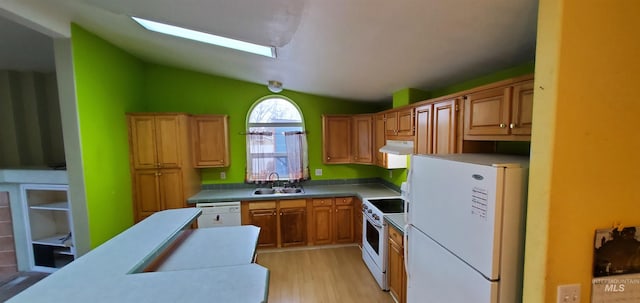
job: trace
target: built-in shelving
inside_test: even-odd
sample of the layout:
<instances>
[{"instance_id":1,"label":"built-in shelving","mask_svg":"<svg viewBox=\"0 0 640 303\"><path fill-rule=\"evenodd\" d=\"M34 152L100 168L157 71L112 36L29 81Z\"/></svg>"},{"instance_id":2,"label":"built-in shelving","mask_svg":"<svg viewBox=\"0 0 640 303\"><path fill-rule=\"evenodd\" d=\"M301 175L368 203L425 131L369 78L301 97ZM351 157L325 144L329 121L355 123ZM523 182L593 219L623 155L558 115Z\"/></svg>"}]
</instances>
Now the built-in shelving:
<instances>
[{"instance_id":1,"label":"built-in shelving","mask_svg":"<svg viewBox=\"0 0 640 303\"><path fill-rule=\"evenodd\" d=\"M51 210L69 211L69 206L68 202L64 201L65 202L57 202L44 204L38 205L34 205L30 206L30 209Z\"/></svg>"},{"instance_id":2,"label":"built-in shelving","mask_svg":"<svg viewBox=\"0 0 640 303\"><path fill-rule=\"evenodd\" d=\"M22 184L21 191L25 205L25 217L27 236L30 246L30 258L32 270L38 271L51 272L72 262L75 257L75 247L72 234L71 217L71 211L68 200L68 185L63 185Z\"/></svg>"}]
</instances>

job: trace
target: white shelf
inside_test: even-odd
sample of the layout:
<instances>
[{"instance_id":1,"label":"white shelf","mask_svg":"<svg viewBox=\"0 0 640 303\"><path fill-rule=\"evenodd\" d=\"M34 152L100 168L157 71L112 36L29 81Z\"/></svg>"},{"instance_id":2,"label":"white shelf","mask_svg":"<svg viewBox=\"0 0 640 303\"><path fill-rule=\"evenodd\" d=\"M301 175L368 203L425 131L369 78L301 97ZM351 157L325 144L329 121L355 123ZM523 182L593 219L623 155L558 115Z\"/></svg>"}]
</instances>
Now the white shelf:
<instances>
[{"instance_id":1,"label":"white shelf","mask_svg":"<svg viewBox=\"0 0 640 303\"><path fill-rule=\"evenodd\" d=\"M50 237L39 239L35 239L31 242L34 244L46 245L50 246L63 247L67 247L61 239L65 238L68 234L57 234L59 235L54 235Z\"/></svg>"},{"instance_id":2,"label":"white shelf","mask_svg":"<svg viewBox=\"0 0 640 303\"><path fill-rule=\"evenodd\" d=\"M55 254L62 255L74 256L74 254L69 246L64 248L56 249L54 251Z\"/></svg>"},{"instance_id":3,"label":"white shelf","mask_svg":"<svg viewBox=\"0 0 640 303\"><path fill-rule=\"evenodd\" d=\"M69 209L69 204L66 200L62 202L46 203L47 204L33 205L29 206L30 209L47 210L53 210L68 211Z\"/></svg>"}]
</instances>

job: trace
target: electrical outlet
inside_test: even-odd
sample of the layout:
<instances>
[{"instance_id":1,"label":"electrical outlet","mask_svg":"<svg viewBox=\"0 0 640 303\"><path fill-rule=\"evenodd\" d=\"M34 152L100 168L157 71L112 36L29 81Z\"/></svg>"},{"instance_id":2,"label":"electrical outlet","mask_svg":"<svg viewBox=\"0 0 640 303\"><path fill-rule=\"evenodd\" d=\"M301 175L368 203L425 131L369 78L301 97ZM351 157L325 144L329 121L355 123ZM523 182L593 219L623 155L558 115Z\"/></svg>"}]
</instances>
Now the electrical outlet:
<instances>
[{"instance_id":1,"label":"electrical outlet","mask_svg":"<svg viewBox=\"0 0 640 303\"><path fill-rule=\"evenodd\" d=\"M580 303L580 284L569 284L567 285L559 285L557 289L557 303Z\"/></svg>"},{"instance_id":2,"label":"electrical outlet","mask_svg":"<svg viewBox=\"0 0 640 303\"><path fill-rule=\"evenodd\" d=\"M323 170L321 169L315 169L315 175L318 176L322 176L323 172Z\"/></svg>"},{"instance_id":3,"label":"electrical outlet","mask_svg":"<svg viewBox=\"0 0 640 303\"><path fill-rule=\"evenodd\" d=\"M226 179L226 172L222 171L224 172L220 172L220 179Z\"/></svg>"},{"instance_id":4,"label":"electrical outlet","mask_svg":"<svg viewBox=\"0 0 640 303\"><path fill-rule=\"evenodd\" d=\"M391 170L389 170L389 178L393 178L393 171Z\"/></svg>"}]
</instances>

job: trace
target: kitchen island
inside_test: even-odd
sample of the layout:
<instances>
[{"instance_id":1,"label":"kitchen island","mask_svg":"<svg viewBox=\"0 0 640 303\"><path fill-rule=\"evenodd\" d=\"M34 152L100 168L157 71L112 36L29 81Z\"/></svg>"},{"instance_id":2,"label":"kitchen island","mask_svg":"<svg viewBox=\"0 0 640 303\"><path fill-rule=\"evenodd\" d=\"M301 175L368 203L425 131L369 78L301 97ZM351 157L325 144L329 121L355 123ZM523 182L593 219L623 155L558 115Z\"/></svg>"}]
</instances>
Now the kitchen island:
<instances>
[{"instance_id":1,"label":"kitchen island","mask_svg":"<svg viewBox=\"0 0 640 303\"><path fill-rule=\"evenodd\" d=\"M8 302L136 302L263 302L267 302L269 270L252 262L256 244L247 243L243 250L227 263L217 258L212 264L211 260L193 258L198 255L206 256L206 252L196 250L194 246L208 247L213 250L216 242L229 244L228 239L211 239L217 237L222 237L222 233L204 229L195 231L178 245L174 243L183 236L185 230L200 213L200 209L191 208L162 211L154 214L108 241L14 297ZM257 240L257 229L251 226L236 227L232 234L237 236L240 231ZM165 253L170 246L177 246L170 250L169 257L163 256L169 262L157 267L158 271L145 271ZM241 261L237 255L244 256ZM202 262L202 266L198 266L197 262Z\"/></svg>"}]
</instances>

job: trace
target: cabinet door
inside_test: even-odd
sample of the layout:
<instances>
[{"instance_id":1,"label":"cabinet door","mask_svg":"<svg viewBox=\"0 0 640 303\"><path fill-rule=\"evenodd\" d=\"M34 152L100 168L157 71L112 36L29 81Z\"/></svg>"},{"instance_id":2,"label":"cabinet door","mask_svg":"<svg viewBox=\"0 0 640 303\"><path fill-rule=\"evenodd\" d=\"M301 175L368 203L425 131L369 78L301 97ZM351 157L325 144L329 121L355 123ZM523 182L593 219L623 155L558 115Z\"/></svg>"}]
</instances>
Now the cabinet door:
<instances>
[{"instance_id":1,"label":"cabinet door","mask_svg":"<svg viewBox=\"0 0 640 303\"><path fill-rule=\"evenodd\" d=\"M131 153L134 169L149 169L158 167L156 148L155 119L154 116L129 116L129 127Z\"/></svg>"},{"instance_id":2,"label":"cabinet door","mask_svg":"<svg viewBox=\"0 0 640 303\"><path fill-rule=\"evenodd\" d=\"M191 117L191 143L194 162L194 167L202 168L207 167L225 167L229 165L228 146L228 116L224 115L198 115Z\"/></svg>"},{"instance_id":3,"label":"cabinet door","mask_svg":"<svg viewBox=\"0 0 640 303\"><path fill-rule=\"evenodd\" d=\"M396 134L399 136L414 136L414 121L413 108L398 111L397 116L398 121L397 122L397 130Z\"/></svg>"},{"instance_id":4,"label":"cabinet door","mask_svg":"<svg viewBox=\"0 0 640 303\"><path fill-rule=\"evenodd\" d=\"M511 87L497 87L499 88L490 89L467 95L465 101L465 136L470 135L508 135L509 131L508 124L510 119L511 109L510 101Z\"/></svg>"},{"instance_id":5,"label":"cabinet door","mask_svg":"<svg viewBox=\"0 0 640 303\"><path fill-rule=\"evenodd\" d=\"M323 163L328 164L351 163L351 116L323 116Z\"/></svg>"},{"instance_id":6,"label":"cabinet door","mask_svg":"<svg viewBox=\"0 0 640 303\"><path fill-rule=\"evenodd\" d=\"M163 209L163 207L159 191L158 178L158 172L154 169L149 170L136 170L134 173L134 203L137 215L136 220L139 221L154 213Z\"/></svg>"},{"instance_id":7,"label":"cabinet door","mask_svg":"<svg viewBox=\"0 0 640 303\"><path fill-rule=\"evenodd\" d=\"M297 208L288 208L280 209L280 227L281 243L282 247L298 245L306 245L306 208L302 207Z\"/></svg>"},{"instance_id":8,"label":"cabinet door","mask_svg":"<svg viewBox=\"0 0 640 303\"><path fill-rule=\"evenodd\" d=\"M354 198L354 239L357 244L361 247L362 247L362 236L363 220L362 207L362 203L360 199Z\"/></svg>"},{"instance_id":9,"label":"cabinet door","mask_svg":"<svg viewBox=\"0 0 640 303\"><path fill-rule=\"evenodd\" d=\"M354 243L354 226L353 222L354 218L354 208L352 204L348 205L335 205L335 217L334 221L335 233L335 243Z\"/></svg>"},{"instance_id":10,"label":"cabinet door","mask_svg":"<svg viewBox=\"0 0 640 303\"><path fill-rule=\"evenodd\" d=\"M385 134L388 136L395 136L397 135L398 125L398 113L399 112L395 111L393 112L389 112L384 114L385 122Z\"/></svg>"},{"instance_id":11,"label":"cabinet door","mask_svg":"<svg viewBox=\"0 0 640 303\"><path fill-rule=\"evenodd\" d=\"M456 136L457 130L457 120L456 99L435 103L433 106L433 139L431 152L434 154L445 154L456 153L456 144L457 140Z\"/></svg>"},{"instance_id":12,"label":"cabinet door","mask_svg":"<svg viewBox=\"0 0 640 303\"><path fill-rule=\"evenodd\" d=\"M158 172L158 186L163 208L164 209L171 209L187 207L185 197L184 199L182 171L179 169L160 169Z\"/></svg>"},{"instance_id":13,"label":"cabinet door","mask_svg":"<svg viewBox=\"0 0 640 303\"><path fill-rule=\"evenodd\" d=\"M533 89L534 81L530 80L516 85L514 86L513 95L513 99L512 118L509 126L513 135L531 135L533 103L533 97L534 91Z\"/></svg>"},{"instance_id":14,"label":"cabinet door","mask_svg":"<svg viewBox=\"0 0 640 303\"><path fill-rule=\"evenodd\" d=\"M433 121L433 105L429 104L423 106L417 107L415 112L416 118L416 135L415 139L416 145L416 154L428 154L432 153L432 147Z\"/></svg>"},{"instance_id":15,"label":"cabinet door","mask_svg":"<svg viewBox=\"0 0 640 303\"><path fill-rule=\"evenodd\" d=\"M386 166L386 154L379 151L379 149L383 147L386 143L385 138L385 117L383 114L375 115L373 132L374 134L374 147L375 163L377 166L384 167Z\"/></svg>"},{"instance_id":16,"label":"cabinet door","mask_svg":"<svg viewBox=\"0 0 640 303\"><path fill-rule=\"evenodd\" d=\"M402 243L394 239L393 234L395 232L394 228L389 228L388 249L388 273L389 291L397 300L397 302L405 302L405 282L404 253Z\"/></svg>"},{"instance_id":17,"label":"cabinet door","mask_svg":"<svg viewBox=\"0 0 640 303\"><path fill-rule=\"evenodd\" d=\"M181 167L180 143L177 138L183 138L182 129L184 126L180 115L160 115L155 117L156 138L157 159L160 167L164 168Z\"/></svg>"},{"instance_id":18,"label":"cabinet door","mask_svg":"<svg viewBox=\"0 0 640 303\"><path fill-rule=\"evenodd\" d=\"M250 224L261 228L260 231L258 241L258 247L277 247L277 216L276 209L256 209L254 210L249 210Z\"/></svg>"},{"instance_id":19,"label":"cabinet door","mask_svg":"<svg viewBox=\"0 0 640 303\"><path fill-rule=\"evenodd\" d=\"M321 244L328 244L332 243L333 238L332 217L332 209L333 211L332 201L329 199L313 199L313 215L312 213L313 220L313 240L316 245Z\"/></svg>"},{"instance_id":20,"label":"cabinet door","mask_svg":"<svg viewBox=\"0 0 640 303\"><path fill-rule=\"evenodd\" d=\"M357 115L353 117L353 154L355 163L368 164L373 164L372 119L371 115Z\"/></svg>"}]
</instances>

